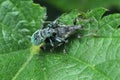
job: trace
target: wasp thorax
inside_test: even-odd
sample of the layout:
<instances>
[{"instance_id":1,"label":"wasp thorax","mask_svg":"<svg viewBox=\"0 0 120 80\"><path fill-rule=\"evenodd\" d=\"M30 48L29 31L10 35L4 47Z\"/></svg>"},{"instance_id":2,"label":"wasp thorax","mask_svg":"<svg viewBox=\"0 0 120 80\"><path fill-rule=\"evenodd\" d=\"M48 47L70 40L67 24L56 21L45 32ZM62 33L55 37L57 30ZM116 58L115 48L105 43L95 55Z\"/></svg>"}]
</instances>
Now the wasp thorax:
<instances>
[{"instance_id":1,"label":"wasp thorax","mask_svg":"<svg viewBox=\"0 0 120 80\"><path fill-rule=\"evenodd\" d=\"M47 28L39 30L38 30L35 32L33 34L31 38L31 42L35 45L40 45L43 41L44 43L45 39L53 35L54 32L55 34L55 30L51 28Z\"/></svg>"}]
</instances>

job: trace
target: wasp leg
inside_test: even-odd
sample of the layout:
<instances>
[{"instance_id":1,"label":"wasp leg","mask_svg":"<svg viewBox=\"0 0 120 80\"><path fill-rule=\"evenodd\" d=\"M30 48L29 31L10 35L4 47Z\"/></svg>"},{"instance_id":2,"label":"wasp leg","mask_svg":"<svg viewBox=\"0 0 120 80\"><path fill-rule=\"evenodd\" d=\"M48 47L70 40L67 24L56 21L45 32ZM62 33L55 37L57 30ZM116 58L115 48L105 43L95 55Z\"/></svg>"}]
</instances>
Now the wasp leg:
<instances>
[{"instance_id":1,"label":"wasp leg","mask_svg":"<svg viewBox=\"0 0 120 80\"><path fill-rule=\"evenodd\" d=\"M51 39L49 39L50 43L50 44L53 48L50 49L50 52L53 52L54 50L54 45Z\"/></svg>"},{"instance_id":2,"label":"wasp leg","mask_svg":"<svg viewBox=\"0 0 120 80\"><path fill-rule=\"evenodd\" d=\"M81 37L81 38L86 37L91 37L89 36L98 37L100 36L94 33L90 33L88 34L87 34Z\"/></svg>"},{"instance_id":3,"label":"wasp leg","mask_svg":"<svg viewBox=\"0 0 120 80\"><path fill-rule=\"evenodd\" d=\"M81 37L79 33L77 36L77 38L79 38L80 40Z\"/></svg>"},{"instance_id":4,"label":"wasp leg","mask_svg":"<svg viewBox=\"0 0 120 80\"><path fill-rule=\"evenodd\" d=\"M61 42L63 42L63 39L59 37L58 38L57 36L56 41Z\"/></svg>"},{"instance_id":5,"label":"wasp leg","mask_svg":"<svg viewBox=\"0 0 120 80\"><path fill-rule=\"evenodd\" d=\"M62 26L60 25L65 25L61 23L58 19L58 18L52 22L53 29L54 28L56 28Z\"/></svg>"},{"instance_id":6,"label":"wasp leg","mask_svg":"<svg viewBox=\"0 0 120 80\"><path fill-rule=\"evenodd\" d=\"M85 13L81 13L79 14L78 14L76 18L73 20L73 24L75 25L79 24L79 21L82 20L86 20L87 19L85 15Z\"/></svg>"},{"instance_id":7,"label":"wasp leg","mask_svg":"<svg viewBox=\"0 0 120 80\"><path fill-rule=\"evenodd\" d=\"M49 39L51 46L54 47L54 45L51 39Z\"/></svg>"},{"instance_id":8,"label":"wasp leg","mask_svg":"<svg viewBox=\"0 0 120 80\"><path fill-rule=\"evenodd\" d=\"M76 25L77 25L77 19L76 17L73 21L73 24Z\"/></svg>"},{"instance_id":9,"label":"wasp leg","mask_svg":"<svg viewBox=\"0 0 120 80\"><path fill-rule=\"evenodd\" d=\"M78 23L81 17L82 18L81 16L83 15L79 14L73 21L73 24L76 25L77 25L77 21Z\"/></svg>"},{"instance_id":10,"label":"wasp leg","mask_svg":"<svg viewBox=\"0 0 120 80\"><path fill-rule=\"evenodd\" d=\"M60 43L56 46L60 46L64 43L68 43L68 39L64 40L61 38L56 38L56 42L57 41Z\"/></svg>"},{"instance_id":11,"label":"wasp leg","mask_svg":"<svg viewBox=\"0 0 120 80\"><path fill-rule=\"evenodd\" d=\"M70 42L68 40L68 39L63 42L67 43Z\"/></svg>"},{"instance_id":12,"label":"wasp leg","mask_svg":"<svg viewBox=\"0 0 120 80\"><path fill-rule=\"evenodd\" d=\"M65 49L63 49L63 53L66 54L67 53Z\"/></svg>"},{"instance_id":13,"label":"wasp leg","mask_svg":"<svg viewBox=\"0 0 120 80\"><path fill-rule=\"evenodd\" d=\"M62 38L58 37L55 39L58 43L58 45L56 47L60 46L65 42Z\"/></svg>"},{"instance_id":14,"label":"wasp leg","mask_svg":"<svg viewBox=\"0 0 120 80\"><path fill-rule=\"evenodd\" d=\"M65 27L66 25L60 21L59 21L58 17L54 22L53 20L52 26L53 24L53 28L61 27Z\"/></svg>"}]
</instances>

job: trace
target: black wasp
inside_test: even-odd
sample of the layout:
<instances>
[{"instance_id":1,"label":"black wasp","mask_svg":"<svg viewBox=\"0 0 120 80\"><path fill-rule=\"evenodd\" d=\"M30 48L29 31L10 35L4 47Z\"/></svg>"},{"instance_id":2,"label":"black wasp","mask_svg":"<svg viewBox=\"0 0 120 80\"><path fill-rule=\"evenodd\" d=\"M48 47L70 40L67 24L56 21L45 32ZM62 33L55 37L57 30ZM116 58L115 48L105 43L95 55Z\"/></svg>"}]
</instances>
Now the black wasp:
<instances>
[{"instance_id":1,"label":"black wasp","mask_svg":"<svg viewBox=\"0 0 120 80\"><path fill-rule=\"evenodd\" d=\"M43 26L43 28L39 30L37 30L37 31L33 33L32 38L31 37L32 44L37 45L39 46L41 43L45 43L45 45L41 47L45 50L47 48L51 48L49 49L54 48L55 48L62 45L63 44L67 42L68 42L68 38L72 35L78 30L80 30L83 28L79 25L76 25L76 18L73 23L75 24L71 26L72 25L65 25L60 23L56 20L52 22L47 23L47 25Z\"/></svg>"}]
</instances>

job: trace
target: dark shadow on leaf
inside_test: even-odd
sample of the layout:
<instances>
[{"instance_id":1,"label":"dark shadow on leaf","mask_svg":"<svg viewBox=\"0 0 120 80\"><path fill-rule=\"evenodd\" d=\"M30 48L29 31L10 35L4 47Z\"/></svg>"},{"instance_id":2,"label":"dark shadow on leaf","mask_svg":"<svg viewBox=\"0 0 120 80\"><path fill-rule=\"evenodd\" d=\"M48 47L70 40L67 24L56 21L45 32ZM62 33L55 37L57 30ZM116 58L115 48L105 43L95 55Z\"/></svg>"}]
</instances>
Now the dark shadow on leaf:
<instances>
[{"instance_id":1,"label":"dark shadow on leaf","mask_svg":"<svg viewBox=\"0 0 120 80\"><path fill-rule=\"evenodd\" d=\"M33 0L35 4L36 3L42 5L40 6L46 7L47 13L47 21L52 21L56 19L58 17L63 13L62 11L54 7L54 6L47 3L43 0Z\"/></svg>"},{"instance_id":2,"label":"dark shadow on leaf","mask_svg":"<svg viewBox=\"0 0 120 80\"><path fill-rule=\"evenodd\" d=\"M105 16L116 13L120 13L120 9L116 6L113 6L107 9L109 10L107 11L103 14L102 18Z\"/></svg>"},{"instance_id":3,"label":"dark shadow on leaf","mask_svg":"<svg viewBox=\"0 0 120 80\"><path fill-rule=\"evenodd\" d=\"M119 26L116 28L120 28L120 24Z\"/></svg>"}]
</instances>

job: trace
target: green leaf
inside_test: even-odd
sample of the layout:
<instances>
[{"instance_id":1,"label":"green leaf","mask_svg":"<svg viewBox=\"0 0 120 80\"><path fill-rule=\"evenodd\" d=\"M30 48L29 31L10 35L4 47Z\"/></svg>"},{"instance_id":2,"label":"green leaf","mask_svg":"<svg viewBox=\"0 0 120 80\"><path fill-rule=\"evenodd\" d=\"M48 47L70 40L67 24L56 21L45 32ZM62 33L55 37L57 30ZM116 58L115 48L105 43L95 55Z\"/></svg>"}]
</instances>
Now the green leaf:
<instances>
[{"instance_id":1,"label":"green leaf","mask_svg":"<svg viewBox=\"0 0 120 80\"><path fill-rule=\"evenodd\" d=\"M100 7L104 7L108 8L115 7L120 9L120 0L73 0L75 1L71 0L62 0L58 1L54 0L45 0L46 2L56 7L61 10L66 11L68 11L72 9L79 9L83 11L87 11L87 10L96 8Z\"/></svg>"},{"instance_id":2,"label":"green leaf","mask_svg":"<svg viewBox=\"0 0 120 80\"><path fill-rule=\"evenodd\" d=\"M120 25L120 14L113 14L106 16L102 17L102 16L106 10L107 9L101 8L94 9L89 12L85 13L86 18L88 21L81 19L80 22L84 29L86 29L81 32L77 34L82 34L82 38L78 39L78 38L73 36L69 43L64 46L60 46L65 49L67 53L65 55L63 52L61 48L58 52L57 50L53 52L46 52L42 51L40 55L38 54L29 54L31 53L29 49L30 45L30 41L28 37L29 36L31 36L33 32L41 27L43 22L44 22L45 16L45 9L36 4L33 4L31 0L22 1L16 0L0 0L0 31L1 29L0 38L1 41L0 46L0 79L3 80L118 80L120 79L119 74L120 76L120 39L119 41L120 34L120 30L118 26ZM58 20L65 24L73 25L73 21L77 16L79 13L78 9L66 14L64 14L58 18ZM84 37L86 34L90 34L90 32L91 32L97 35L96 37L92 36ZM23 43L22 41L21 44L18 44L19 39L20 40L23 39ZM28 31L30 32L26 32L26 28ZM24 30L25 28L25 32L24 34Z\"/></svg>"},{"instance_id":3,"label":"green leaf","mask_svg":"<svg viewBox=\"0 0 120 80\"><path fill-rule=\"evenodd\" d=\"M31 36L33 33L35 31L41 27L42 27L42 23L43 23L46 17L46 9L36 4L33 4L32 0L0 0L0 80L19 80L23 79L24 80L28 80L33 79L38 80L42 77L38 77L41 69L39 69L40 64L39 63L39 56L30 54L31 53L29 49L30 46L31 48Z\"/></svg>"},{"instance_id":4,"label":"green leaf","mask_svg":"<svg viewBox=\"0 0 120 80\"><path fill-rule=\"evenodd\" d=\"M45 19L45 9L39 6L40 5L33 4L32 0L26 0L28 1L21 0L23 1L19 0L1 0L0 3L0 48L1 46L0 50L0 54L7 53L12 52L10 51L15 51L28 48L30 45L30 38L33 32L37 30L36 29L40 28L43 25L41 25L43 22L44 17Z\"/></svg>"},{"instance_id":5,"label":"green leaf","mask_svg":"<svg viewBox=\"0 0 120 80\"><path fill-rule=\"evenodd\" d=\"M120 32L118 26L119 24L120 26L120 22L119 18L120 14L113 14L106 16L102 17L102 16L106 10L107 9L102 8L98 8L86 13L86 17L93 18L93 20L89 22L85 22L87 23L82 25L87 29L89 27L91 28L85 32L90 34L91 31L97 35L96 37L92 36L80 38L81 39L75 38L68 43L64 48L66 50L67 54L62 54L62 51L49 54L45 54L45 57L42 59L44 67L40 67L44 69L46 78L49 80L118 80L120 79L119 74L120 76L120 49L119 51L120 45L119 34ZM72 21L73 20L73 15L71 15L76 13L73 10L71 13L61 16L60 18L61 22L63 18L63 22L64 20L66 24ZM84 37L87 34L83 34ZM110 30L112 29L113 31L111 32ZM74 15L75 18L77 16L75 15ZM67 16L69 16L69 20L68 18Z\"/></svg>"}]
</instances>

